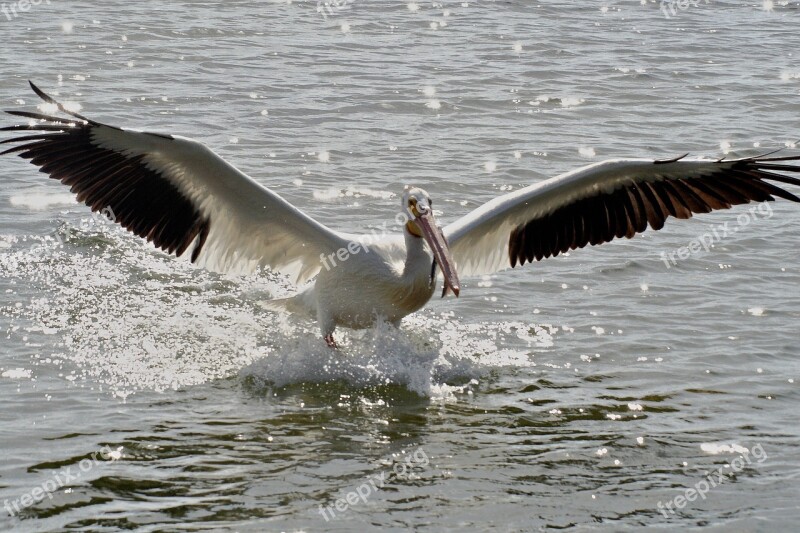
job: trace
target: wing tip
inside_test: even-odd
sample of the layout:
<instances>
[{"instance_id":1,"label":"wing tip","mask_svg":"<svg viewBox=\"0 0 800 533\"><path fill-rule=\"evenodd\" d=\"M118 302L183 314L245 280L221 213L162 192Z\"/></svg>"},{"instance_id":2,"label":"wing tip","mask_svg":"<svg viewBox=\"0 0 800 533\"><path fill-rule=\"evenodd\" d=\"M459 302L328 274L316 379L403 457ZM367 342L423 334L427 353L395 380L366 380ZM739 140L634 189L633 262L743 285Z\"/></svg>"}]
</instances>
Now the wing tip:
<instances>
[{"instance_id":1,"label":"wing tip","mask_svg":"<svg viewBox=\"0 0 800 533\"><path fill-rule=\"evenodd\" d=\"M58 110L61 112L76 118L94 126L99 126L100 124L87 118L80 114L66 109L64 105L38 87L30 78L28 81L30 87L37 96L47 103L57 106Z\"/></svg>"},{"instance_id":2,"label":"wing tip","mask_svg":"<svg viewBox=\"0 0 800 533\"><path fill-rule=\"evenodd\" d=\"M61 106L54 98L47 94L29 79L28 81L30 88L45 102Z\"/></svg>"}]
</instances>

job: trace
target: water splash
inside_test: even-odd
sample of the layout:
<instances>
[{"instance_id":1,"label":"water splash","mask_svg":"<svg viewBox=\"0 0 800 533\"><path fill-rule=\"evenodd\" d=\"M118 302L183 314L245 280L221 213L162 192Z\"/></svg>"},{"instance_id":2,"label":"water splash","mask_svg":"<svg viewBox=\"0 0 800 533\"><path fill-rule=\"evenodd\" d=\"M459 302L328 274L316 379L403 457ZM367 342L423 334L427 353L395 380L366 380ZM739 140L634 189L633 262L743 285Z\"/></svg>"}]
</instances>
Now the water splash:
<instances>
[{"instance_id":1,"label":"water splash","mask_svg":"<svg viewBox=\"0 0 800 533\"><path fill-rule=\"evenodd\" d=\"M11 319L13 333L36 348L35 364L46 365L59 361L68 363L67 380L87 384L99 384L122 399L139 390L161 391L188 387L223 378L253 380L278 387L299 383L344 382L352 388L398 385L420 395L433 398L449 398L476 385L493 366L532 366L532 350L549 348L559 328L514 322L464 324L451 313L437 314L429 310L407 317L401 330L384 323L364 331L339 330L336 334L343 348L335 352L326 347L315 324L263 310L256 302L290 292L293 288L277 276L264 272L241 278L231 278L200 270L183 260L175 260L110 225L87 225L83 222L67 222L70 240L62 241L41 237L3 237L0 249L0 275L35 287L35 297L0 310Z\"/></svg>"}]
</instances>

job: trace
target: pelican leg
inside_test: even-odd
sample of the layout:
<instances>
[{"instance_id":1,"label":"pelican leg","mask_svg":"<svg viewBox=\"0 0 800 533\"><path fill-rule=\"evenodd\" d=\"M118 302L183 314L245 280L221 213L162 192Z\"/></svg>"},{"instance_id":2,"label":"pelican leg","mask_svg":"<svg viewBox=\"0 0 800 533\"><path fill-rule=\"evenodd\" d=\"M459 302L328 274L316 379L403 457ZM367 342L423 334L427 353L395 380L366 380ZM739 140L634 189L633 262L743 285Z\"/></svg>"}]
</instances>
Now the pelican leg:
<instances>
[{"instance_id":1,"label":"pelican leg","mask_svg":"<svg viewBox=\"0 0 800 533\"><path fill-rule=\"evenodd\" d=\"M333 333L328 333L324 338L325 341L328 346L329 347L333 349L338 349L338 346L333 336Z\"/></svg>"},{"instance_id":2,"label":"pelican leg","mask_svg":"<svg viewBox=\"0 0 800 533\"><path fill-rule=\"evenodd\" d=\"M317 308L317 318L320 325L323 337L328 347L336 349L338 346L333 336L336 325L328 313L323 308Z\"/></svg>"},{"instance_id":3,"label":"pelican leg","mask_svg":"<svg viewBox=\"0 0 800 533\"><path fill-rule=\"evenodd\" d=\"M322 330L322 336L325 340L325 343L331 348L337 348L339 347L333 337L333 332L336 328L336 323L324 307L318 306L317 309L317 322L319 322L320 330Z\"/></svg>"}]
</instances>

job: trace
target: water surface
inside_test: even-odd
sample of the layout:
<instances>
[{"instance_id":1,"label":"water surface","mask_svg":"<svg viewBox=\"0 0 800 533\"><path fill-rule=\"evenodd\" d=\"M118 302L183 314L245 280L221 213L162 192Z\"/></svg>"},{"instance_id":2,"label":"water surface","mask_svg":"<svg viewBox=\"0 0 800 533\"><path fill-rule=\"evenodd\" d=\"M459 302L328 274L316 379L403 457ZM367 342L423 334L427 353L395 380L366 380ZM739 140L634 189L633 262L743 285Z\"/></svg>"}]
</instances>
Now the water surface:
<instances>
[{"instance_id":1,"label":"water surface","mask_svg":"<svg viewBox=\"0 0 800 533\"><path fill-rule=\"evenodd\" d=\"M800 430L797 425L800 211L786 201L741 225L747 207L671 223L665 229L489 277L465 280L461 298L435 301L397 330L385 325L363 332L340 331L342 354L325 349L314 324L277 318L256 302L293 289L278 276L225 277L173 259L89 214L66 190L20 159L0 157L0 332L1 502L13 503L70 472L79 474L36 504L0 517L0 528L18 531L184 531L545 530L637 531L644 527L744 531L790 530L799 518ZM308 213L338 230L370 232L394 218L403 184L424 186L448 223L495 196L607 157L744 156L787 146L800 138L799 4L792 2L699 2L666 19L657 2L404 2L356 0L318 12L316 1L272 2L54 2L0 20L3 43L0 84L1 107L31 110L37 103L25 80L83 106L82 113L111 124L193 136ZM739 230L706 251L668 267L660 254L671 253L725 222ZM665 518L659 509L720 470L725 480ZM360 490L365 496L337 511L336 501Z\"/></svg>"}]
</instances>

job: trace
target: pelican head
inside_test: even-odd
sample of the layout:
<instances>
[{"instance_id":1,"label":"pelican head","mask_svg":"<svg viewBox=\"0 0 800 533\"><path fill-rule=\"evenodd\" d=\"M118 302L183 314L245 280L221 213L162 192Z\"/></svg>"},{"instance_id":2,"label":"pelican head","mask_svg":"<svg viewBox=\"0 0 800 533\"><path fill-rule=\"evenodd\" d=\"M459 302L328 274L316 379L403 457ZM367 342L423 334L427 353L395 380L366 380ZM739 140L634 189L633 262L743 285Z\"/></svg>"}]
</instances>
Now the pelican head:
<instances>
[{"instance_id":1,"label":"pelican head","mask_svg":"<svg viewBox=\"0 0 800 533\"><path fill-rule=\"evenodd\" d=\"M460 290L460 284L452 257L446 240L434 217L430 195L423 189L416 187L406 187L402 201L402 207L407 219L405 226L406 232L414 238L423 238L433 253L435 264L439 266L444 276L443 298L450 289L458 297Z\"/></svg>"}]
</instances>

